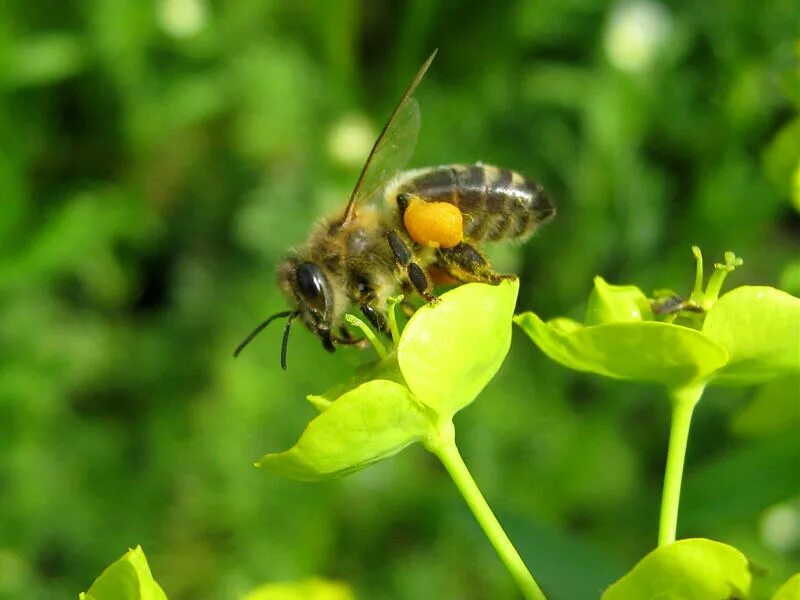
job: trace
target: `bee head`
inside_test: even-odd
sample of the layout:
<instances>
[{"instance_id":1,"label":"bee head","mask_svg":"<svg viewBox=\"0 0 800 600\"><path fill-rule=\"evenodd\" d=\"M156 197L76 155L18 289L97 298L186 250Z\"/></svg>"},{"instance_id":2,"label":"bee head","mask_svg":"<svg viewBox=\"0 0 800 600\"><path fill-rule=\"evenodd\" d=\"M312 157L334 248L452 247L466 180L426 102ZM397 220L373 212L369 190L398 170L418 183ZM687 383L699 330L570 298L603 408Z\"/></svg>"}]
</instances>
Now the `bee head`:
<instances>
[{"instance_id":1,"label":"bee head","mask_svg":"<svg viewBox=\"0 0 800 600\"><path fill-rule=\"evenodd\" d=\"M310 330L321 339L323 346L330 352L334 352L334 345L331 336L331 326L333 318L333 304L334 296L328 279L322 269L315 263L295 258L286 261L279 270L280 285L296 304L298 315Z\"/></svg>"}]
</instances>

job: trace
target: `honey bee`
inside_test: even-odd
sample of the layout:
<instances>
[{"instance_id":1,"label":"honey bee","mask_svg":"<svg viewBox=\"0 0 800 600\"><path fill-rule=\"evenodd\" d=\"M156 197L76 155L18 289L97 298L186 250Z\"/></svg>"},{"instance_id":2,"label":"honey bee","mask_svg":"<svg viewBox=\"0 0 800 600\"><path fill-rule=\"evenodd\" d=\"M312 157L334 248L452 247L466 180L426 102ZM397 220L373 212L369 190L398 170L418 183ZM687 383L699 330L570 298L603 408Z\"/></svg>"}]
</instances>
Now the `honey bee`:
<instances>
[{"instance_id":1,"label":"honey bee","mask_svg":"<svg viewBox=\"0 0 800 600\"><path fill-rule=\"evenodd\" d=\"M457 164L403 171L413 152L420 128L420 109L413 94L437 53L433 52L408 86L377 139L363 167L344 211L335 214L316 225L305 245L293 252L279 267L279 284L295 308L272 315L255 329L235 350L234 357L275 318L287 318L281 348L281 367L285 369L289 330L294 319L299 318L321 341L324 348L332 353L337 345L358 343L344 325L345 311L356 305L375 328L387 332L387 300L401 289L407 293L415 291L428 302L435 302L431 274L436 269L456 281L496 283L513 276L495 273L479 245L484 241L523 240L555 215L555 207L540 185L511 170L483 164L465 165Z\"/></svg>"}]
</instances>

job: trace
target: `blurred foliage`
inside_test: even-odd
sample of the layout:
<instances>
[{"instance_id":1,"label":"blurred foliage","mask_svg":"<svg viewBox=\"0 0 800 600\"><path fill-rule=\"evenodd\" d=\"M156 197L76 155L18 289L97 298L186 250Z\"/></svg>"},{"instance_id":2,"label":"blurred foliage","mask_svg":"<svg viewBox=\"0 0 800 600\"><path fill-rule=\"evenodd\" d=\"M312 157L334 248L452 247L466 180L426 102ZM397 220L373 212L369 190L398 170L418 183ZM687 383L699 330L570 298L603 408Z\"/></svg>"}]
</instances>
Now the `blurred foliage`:
<instances>
[{"instance_id":1,"label":"blurred foliage","mask_svg":"<svg viewBox=\"0 0 800 600\"><path fill-rule=\"evenodd\" d=\"M11 0L0 4L0 598L73 598L129 546L145 545L154 575L171 598L237 597L265 582L327 577L349 583L359 598L514 598L513 585L442 470L419 448L337 482L307 485L265 475L251 465L263 452L289 446L313 411L301 398L337 382L368 353L346 348L330 356L300 327L293 336L287 373L278 368L279 331L267 331L235 362L230 353L251 326L286 305L275 286L274 268L288 247L302 242L312 221L344 202L373 135L414 70L435 46L441 51L419 91L424 125L413 166L481 160L517 169L545 185L559 206L559 217L529 244L492 250L498 267L522 275L518 309L579 317L594 275L648 289L689 289L693 269L687 250L695 242L713 257L731 248L747 262L728 283L779 285L800 294L800 219L791 194L798 184L798 19L795 0L768 3L514 0L498 3L233 0L103 0L63 3ZM541 584L556 599L595 597L653 547L667 433L667 404L657 388L603 381L560 368L517 334L509 359L479 400L459 417L460 447L476 478ZM679 536L708 536L734 545L770 572L759 585L767 590L786 580L800 556L796 436L743 426L737 416L758 390L715 389L696 410ZM796 534L775 545L766 515L777 504L786 508Z\"/></svg>"}]
</instances>

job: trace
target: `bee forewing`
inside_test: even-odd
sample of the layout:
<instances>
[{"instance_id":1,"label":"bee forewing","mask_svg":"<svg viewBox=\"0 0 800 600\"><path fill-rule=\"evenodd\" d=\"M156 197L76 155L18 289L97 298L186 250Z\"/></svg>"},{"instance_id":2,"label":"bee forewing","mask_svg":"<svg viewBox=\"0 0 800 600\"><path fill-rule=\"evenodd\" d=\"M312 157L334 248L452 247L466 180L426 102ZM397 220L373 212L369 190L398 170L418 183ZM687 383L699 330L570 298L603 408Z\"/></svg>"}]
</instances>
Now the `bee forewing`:
<instances>
[{"instance_id":1,"label":"bee forewing","mask_svg":"<svg viewBox=\"0 0 800 600\"><path fill-rule=\"evenodd\" d=\"M360 204L373 201L388 181L405 167L414 151L420 128L420 114L419 105L412 95L428 69L436 54L436 49L420 68L416 75L407 88L372 148L352 193L344 214L343 223L347 222L352 218Z\"/></svg>"}]
</instances>

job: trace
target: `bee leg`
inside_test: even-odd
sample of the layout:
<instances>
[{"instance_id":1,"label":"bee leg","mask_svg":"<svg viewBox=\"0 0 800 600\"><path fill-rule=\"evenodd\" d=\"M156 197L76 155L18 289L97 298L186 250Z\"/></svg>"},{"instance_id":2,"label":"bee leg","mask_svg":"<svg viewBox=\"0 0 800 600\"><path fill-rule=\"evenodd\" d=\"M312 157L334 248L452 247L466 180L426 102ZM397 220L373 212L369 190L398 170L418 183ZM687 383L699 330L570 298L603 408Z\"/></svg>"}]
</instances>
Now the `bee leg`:
<instances>
[{"instance_id":1,"label":"bee leg","mask_svg":"<svg viewBox=\"0 0 800 600\"><path fill-rule=\"evenodd\" d=\"M374 327L381 332L388 335L390 334L388 323L386 316L373 306L367 303L363 303L360 307L361 311Z\"/></svg>"},{"instance_id":2,"label":"bee leg","mask_svg":"<svg viewBox=\"0 0 800 600\"><path fill-rule=\"evenodd\" d=\"M354 337L352 333L345 325L341 325L338 329L338 336L335 341L341 344L348 345L354 345L360 343L362 340Z\"/></svg>"},{"instance_id":3,"label":"bee leg","mask_svg":"<svg viewBox=\"0 0 800 600\"><path fill-rule=\"evenodd\" d=\"M338 329L338 333L340 338L344 341L350 341L353 339L353 335L347 327L341 324Z\"/></svg>"},{"instance_id":4,"label":"bee leg","mask_svg":"<svg viewBox=\"0 0 800 600\"><path fill-rule=\"evenodd\" d=\"M437 250L438 265L444 268L450 275L463 282L479 282L497 284L506 279L513 279L515 275L506 275L495 272L484 255L475 246L462 242L452 248L441 248Z\"/></svg>"},{"instance_id":5,"label":"bee leg","mask_svg":"<svg viewBox=\"0 0 800 600\"><path fill-rule=\"evenodd\" d=\"M398 264L406 269L407 276L416 291L428 302L435 302L436 296L432 294L432 285L426 273L417 263L413 262L413 255L411 250L400 234L395 230L391 230L387 236L388 242L395 258Z\"/></svg>"},{"instance_id":6,"label":"bee leg","mask_svg":"<svg viewBox=\"0 0 800 600\"><path fill-rule=\"evenodd\" d=\"M410 318L419 307L409 300L411 294L415 292L414 288L408 280L403 280L401 287L401 291L404 297L404 298L397 306L405 317Z\"/></svg>"},{"instance_id":7,"label":"bee leg","mask_svg":"<svg viewBox=\"0 0 800 600\"><path fill-rule=\"evenodd\" d=\"M402 221L405 212L409 205L411 199L411 195L407 193L400 193L396 198L396 200L398 207L400 219Z\"/></svg>"}]
</instances>

